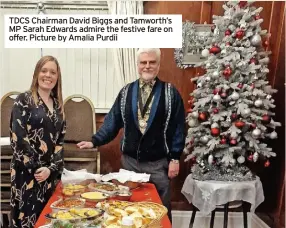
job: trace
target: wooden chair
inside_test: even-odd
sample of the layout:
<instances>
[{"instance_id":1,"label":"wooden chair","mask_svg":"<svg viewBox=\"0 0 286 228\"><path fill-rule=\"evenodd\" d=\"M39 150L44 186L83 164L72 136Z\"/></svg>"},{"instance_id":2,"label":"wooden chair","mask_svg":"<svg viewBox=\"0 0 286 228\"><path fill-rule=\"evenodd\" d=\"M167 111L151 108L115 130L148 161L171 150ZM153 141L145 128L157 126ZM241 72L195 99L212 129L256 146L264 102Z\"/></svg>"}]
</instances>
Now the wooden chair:
<instances>
[{"instance_id":1,"label":"wooden chair","mask_svg":"<svg viewBox=\"0 0 286 228\"><path fill-rule=\"evenodd\" d=\"M64 149L64 153L65 167L69 170L76 170L86 168L88 172L100 173L100 153L96 148L88 149L80 149L75 145L81 141L91 141L92 135L96 132L95 113L95 109L90 99L82 95L76 94L69 97L65 99L64 104L65 115L67 126L65 138Z\"/></svg>"},{"instance_id":2,"label":"wooden chair","mask_svg":"<svg viewBox=\"0 0 286 228\"><path fill-rule=\"evenodd\" d=\"M1 181L0 185L1 189L1 211L2 227L7 227L11 224L10 217L10 188L11 184L10 175L10 164L13 153L12 149L11 149L10 145L1 145ZM1 108L1 137L10 137L10 121L12 108L14 104L15 98L21 93L17 92L9 92L2 97L0 102ZM4 220L5 216L7 216L7 220Z\"/></svg>"}]
</instances>

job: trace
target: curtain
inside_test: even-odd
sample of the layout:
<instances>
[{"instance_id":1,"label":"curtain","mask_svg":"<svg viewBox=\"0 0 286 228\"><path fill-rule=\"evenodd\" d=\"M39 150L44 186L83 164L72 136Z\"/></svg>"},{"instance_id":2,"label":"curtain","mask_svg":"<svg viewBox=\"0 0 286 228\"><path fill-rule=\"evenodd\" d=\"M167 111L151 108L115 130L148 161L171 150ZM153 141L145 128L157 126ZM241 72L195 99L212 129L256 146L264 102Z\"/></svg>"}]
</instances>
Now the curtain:
<instances>
[{"instance_id":1,"label":"curtain","mask_svg":"<svg viewBox=\"0 0 286 228\"><path fill-rule=\"evenodd\" d=\"M136 53L137 49L133 48L117 48L112 50L114 60L115 68L115 73L118 79L119 84L122 86L137 79L138 75L136 65L137 65L136 61ZM136 15L143 14L143 1L123 1L117 0L119 1L107 1L109 13L115 15Z\"/></svg>"}]
</instances>

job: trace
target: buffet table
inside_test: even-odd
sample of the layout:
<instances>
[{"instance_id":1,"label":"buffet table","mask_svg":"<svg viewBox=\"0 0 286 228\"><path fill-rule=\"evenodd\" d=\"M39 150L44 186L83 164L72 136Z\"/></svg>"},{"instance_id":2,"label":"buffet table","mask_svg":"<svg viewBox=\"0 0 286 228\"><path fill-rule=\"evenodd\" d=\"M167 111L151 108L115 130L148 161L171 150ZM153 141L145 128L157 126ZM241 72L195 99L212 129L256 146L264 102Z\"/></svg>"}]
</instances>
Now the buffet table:
<instances>
[{"instance_id":1,"label":"buffet table","mask_svg":"<svg viewBox=\"0 0 286 228\"><path fill-rule=\"evenodd\" d=\"M139 188L132 190L132 196L130 200L132 202L136 202L147 201L157 203L162 203L156 189L154 185L149 183L144 183ZM61 184L60 182L57 186L55 191L42 212L35 226L35 228L39 228L38 227L46 224L46 222L45 215L51 212L52 211L50 207L50 205L61 197ZM172 227L169 219L166 214L166 216L162 219L162 227L166 228L170 228Z\"/></svg>"}]
</instances>

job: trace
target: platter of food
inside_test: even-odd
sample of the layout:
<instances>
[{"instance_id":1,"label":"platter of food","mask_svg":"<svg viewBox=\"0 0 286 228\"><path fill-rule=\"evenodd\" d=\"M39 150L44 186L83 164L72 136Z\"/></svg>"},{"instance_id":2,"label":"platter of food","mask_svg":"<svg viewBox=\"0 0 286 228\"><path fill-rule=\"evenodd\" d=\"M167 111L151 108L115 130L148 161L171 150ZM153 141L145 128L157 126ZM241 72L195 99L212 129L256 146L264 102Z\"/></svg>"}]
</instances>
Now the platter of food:
<instances>
[{"instance_id":1,"label":"platter of food","mask_svg":"<svg viewBox=\"0 0 286 228\"><path fill-rule=\"evenodd\" d=\"M81 198L82 198L87 201L92 202L98 202L106 200L106 199L110 196L101 192L86 192L81 194Z\"/></svg>"},{"instance_id":2,"label":"platter of food","mask_svg":"<svg viewBox=\"0 0 286 228\"><path fill-rule=\"evenodd\" d=\"M116 194L119 190L118 186L112 183L106 182L100 182L96 183L91 183L88 185L88 189L92 191L96 191L105 193L106 194L112 195Z\"/></svg>"},{"instance_id":3,"label":"platter of food","mask_svg":"<svg viewBox=\"0 0 286 228\"><path fill-rule=\"evenodd\" d=\"M74 196L78 196L82 193L86 191L86 186L85 186L81 184L73 184L69 183L69 184L64 185L62 190L62 194L65 196L69 197Z\"/></svg>"},{"instance_id":4,"label":"platter of food","mask_svg":"<svg viewBox=\"0 0 286 228\"><path fill-rule=\"evenodd\" d=\"M67 210L71 208L80 208L84 207L86 201L80 198L69 198L65 199L61 198L60 199L51 204L51 206L50 206L54 213L60 210Z\"/></svg>"}]
</instances>

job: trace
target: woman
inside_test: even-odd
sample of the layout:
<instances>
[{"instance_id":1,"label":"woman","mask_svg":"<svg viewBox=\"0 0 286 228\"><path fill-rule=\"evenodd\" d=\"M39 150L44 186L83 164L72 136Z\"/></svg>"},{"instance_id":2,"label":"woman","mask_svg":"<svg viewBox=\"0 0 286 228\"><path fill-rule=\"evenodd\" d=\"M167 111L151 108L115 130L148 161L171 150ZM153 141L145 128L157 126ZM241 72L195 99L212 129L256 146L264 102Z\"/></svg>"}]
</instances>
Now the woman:
<instances>
[{"instance_id":1,"label":"woman","mask_svg":"<svg viewBox=\"0 0 286 228\"><path fill-rule=\"evenodd\" d=\"M64 113L63 106L62 92L61 73L59 64L56 58L49 56L44 56L38 62L35 68L32 83L29 91L21 94L17 97L12 110L10 127L11 129L10 138L13 151L13 157L11 163L11 207L12 227L16 228L33 228L42 210L54 191L56 181L63 169L63 142L65 131Z\"/></svg>"}]
</instances>

